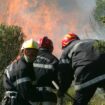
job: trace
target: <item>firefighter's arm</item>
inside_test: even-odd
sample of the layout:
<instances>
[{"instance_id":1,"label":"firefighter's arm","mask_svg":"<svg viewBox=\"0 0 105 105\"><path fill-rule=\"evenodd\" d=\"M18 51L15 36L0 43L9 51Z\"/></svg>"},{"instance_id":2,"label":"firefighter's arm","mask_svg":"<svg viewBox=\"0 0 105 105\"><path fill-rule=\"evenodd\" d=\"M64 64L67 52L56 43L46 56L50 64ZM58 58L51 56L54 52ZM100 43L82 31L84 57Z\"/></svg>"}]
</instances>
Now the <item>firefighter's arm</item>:
<instances>
[{"instance_id":1,"label":"firefighter's arm","mask_svg":"<svg viewBox=\"0 0 105 105\"><path fill-rule=\"evenodd\" d=\"M34 101L35 100L36 92L35 85L33 85L32 81L29 77L25 77L20 79L22 80L23 79L23 82L22 82L16 85L18 85L18 90L21 96L25 99L30 101Z\"/></svg>"},{"instance_id":2,"label":"firefighter's arm","mask_svg":"<svg viewBox=\"0 0 105 105\"><path fill-rule=\"evenodd\" d=\"M64 92L65 94L66 92L70 86L73 80L73 76L74 72L70 64L66 61L65 62L61 60L59 64L59 87L58 96L64 96ZM63 58L63 60L64 60L64 59Z\"/></svg>"},{"instance_id":3,"label":"firefighter's arm","mask_svg":"<svg viewBox=\"0 0 105 105\"><path fill-rule=\"evenodd\" d=\"M14 86L13 85L11 80L11 76L9 71L11 64L10 66L6 68L3 76L3 86L5 90L4 96L2 100L1 105L17 105L18 92L16 91Z\"/></svg>"}]
</instances>

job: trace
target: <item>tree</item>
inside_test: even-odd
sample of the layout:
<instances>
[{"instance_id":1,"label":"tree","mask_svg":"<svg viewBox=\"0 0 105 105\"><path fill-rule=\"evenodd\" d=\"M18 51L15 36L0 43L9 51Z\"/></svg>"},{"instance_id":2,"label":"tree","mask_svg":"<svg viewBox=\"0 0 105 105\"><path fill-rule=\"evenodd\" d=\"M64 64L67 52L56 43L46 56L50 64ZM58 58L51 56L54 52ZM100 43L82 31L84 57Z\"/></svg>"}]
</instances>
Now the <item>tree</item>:
<instances>
[{"instance_id":1,"label":"tree","mask_svg":"<svg viewBox=\"0 0 105 105\"><path fill-rule=\"evenodd\" d=\"M105 23L105 0L96 0L96 8L94 10L94 16L96 21L102 26L105 25L102 23Z\"/></svg>"},{"instance_id":2,"label":"tree","mask_svg":"<svg viewBox=\"0 0 105 105\"><path fill-rule=\"evenodd\" d=\"M3 95L3 89L2 78L5 67L13 60L15 59L18 54L19 50L21 45L24 40L25 36L22 31L20 27L16 26L9 26L2 24L0 26L0 101Z\"/></svg>"}]
</instances>

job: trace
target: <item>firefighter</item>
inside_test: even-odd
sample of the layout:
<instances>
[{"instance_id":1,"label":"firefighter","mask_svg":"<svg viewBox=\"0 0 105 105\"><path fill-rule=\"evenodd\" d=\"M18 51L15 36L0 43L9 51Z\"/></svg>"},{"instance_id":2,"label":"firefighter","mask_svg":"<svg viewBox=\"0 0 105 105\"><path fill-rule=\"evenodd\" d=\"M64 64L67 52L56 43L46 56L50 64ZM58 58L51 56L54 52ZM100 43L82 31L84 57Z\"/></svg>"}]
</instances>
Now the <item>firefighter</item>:
<instances>
[{"instance_id":1,"label":"firefighter","mask_svg":"<svg viewBox=\"0 0 105 105\"><path fill-rule=\"evenodd\" d=\"M2 105L31 105L30 103L34 101L36 96L37 92L35 88L34 81L35 81L35 77L33 69L33 62L35 59L37 55L38 51L38 46L37 42L36 42L32 39L28 39L30 40L24 41L23 45L22 43L21 52L21 57L19 57L19 59L14 62L13 62L5 69L3 81L4 86L5 90L5 93L4 98L2 102Z\"/></svg>"},{"instance_id":2,"label":"firefighter","mask_svg":"<svg viewBox=\"0 0 105 105\"><path fill-rule=\"evenodd\" d=\"M75 83L73 83L74 85L76 94L75 95L75 99L73 103L73 105L87 105L90 100L91 99L95 92L98 87L103 88L105 91L105 41L101 40L91 39L86 39L80 40L80 39L77 35L73 33L68 33L70 34L65 35L63 40L62 41L62 48L63 50L62 54L60 58L59 67L61 80L60 83L60 88L58 92L59 97L63 97L64 95L64 93L66 93L68 88L71 86L72 81Z\"/></svg>"},{"instance_id":3,"label":"firefighter","mask_svg":"<svg viewBox=\"0 0 105 105\"><path fill-rule=\"evenodd\" d=\"M42 37L44 38L40 38L40 40L38 42L39 46L39 50L38 55L36 59L33 64L34 69L36 77L36 87L39 91L40 92L39 95L40 98L37 97L37 99L36 104L33 105L40 105L38 104L45 105L56 105L57 101L57 97L55 93L54 94L54 89L55 89L52 83L53 81L57 82L58 80L57 75L57 71L58 59L52 54L53 50L53 43L51 39L50 39L46 36Z\"/></svg>"}]
</instances>

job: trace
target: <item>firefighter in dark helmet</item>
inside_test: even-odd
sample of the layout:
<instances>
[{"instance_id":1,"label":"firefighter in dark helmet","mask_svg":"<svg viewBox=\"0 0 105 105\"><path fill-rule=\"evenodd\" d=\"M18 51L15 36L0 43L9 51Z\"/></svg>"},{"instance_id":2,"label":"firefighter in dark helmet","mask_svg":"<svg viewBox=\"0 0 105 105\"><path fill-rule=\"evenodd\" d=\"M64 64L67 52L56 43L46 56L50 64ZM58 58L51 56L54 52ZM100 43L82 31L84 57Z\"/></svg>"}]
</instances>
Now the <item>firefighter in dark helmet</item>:
<instances>
[{"instance_id":1,"label":"firefighter in dark helmet","mask_svg":"<svg viewBox=\"0 0 105 105\"><path fill-rule=\"evenodd\" d=\"M80 39L77 35L73 33L68 33L70 34L65 35L63 40L62 41L62 47L63 51L61 56L60 58L59 67L60 77L61 79L60 84L60 88L58 92L59 97L63 97L67 90L70 86L72 82L73 81L74 81L74 85L76 92L75 96L75 100L73 104L74 105L87 105L90 100L94 94L96 90L98 87L103 89L104 91L105 89L105 41L101 40L89 39L80 40Z\"/></svg>"},{"instance_id":2,"label":"firefighter in dark helmet","mask_svg":"<svg viewBox=\"0 0 105 105\"><path fill-rule=\"evenodd\" d=\"M42 37L44 38L40 38L40 40L38 42L39 46L39 50L38 55L36 59L33 64L34 69L36 77L36 88L40 91L39 96L42 98L37 98L36 104L34 105L40 105L38 104L45 105L56 105L57 101L57 97L53 90L55 89L52 83L52 81L58 82L57 74L58 72L57 70L58 60L52 53L54 48L53 47L53 43L51 39L50 39L46 36Z\"/></svg>"}]
</instances>

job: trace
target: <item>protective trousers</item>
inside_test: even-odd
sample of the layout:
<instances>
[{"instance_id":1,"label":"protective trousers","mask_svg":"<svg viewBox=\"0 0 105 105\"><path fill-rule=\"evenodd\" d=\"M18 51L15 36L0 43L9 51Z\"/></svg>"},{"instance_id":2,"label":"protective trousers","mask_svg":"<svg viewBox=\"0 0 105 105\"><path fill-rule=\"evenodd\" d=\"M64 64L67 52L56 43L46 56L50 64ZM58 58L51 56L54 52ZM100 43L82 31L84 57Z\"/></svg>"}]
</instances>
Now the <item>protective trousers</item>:
<instances>
[{"instance_id":1,"label":"protective trousers","mask_svg":"<svg viewBox=\"0 0 105 105\"><path fill-rule=\"evenodd\" d=\"M76 91L75 100L73 104L74 105L88 105L88 104L95 93L98 87L99 88L100 88L104 90L105 93L105 84L104 86L105 80L104 80L99 83L95 84L83 89Z\"/></svg>"}]
</instances>

